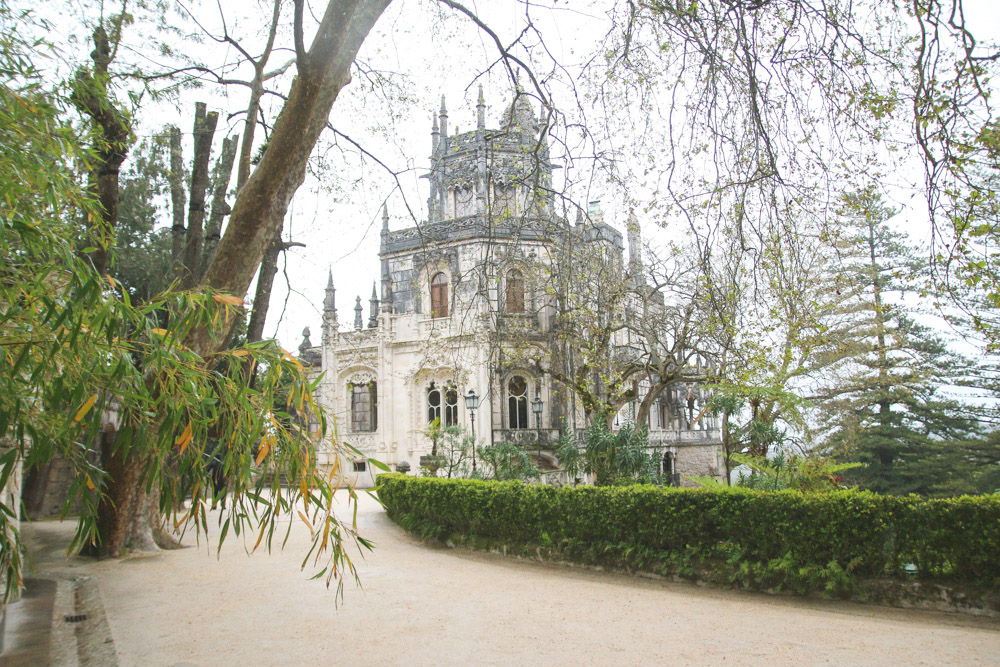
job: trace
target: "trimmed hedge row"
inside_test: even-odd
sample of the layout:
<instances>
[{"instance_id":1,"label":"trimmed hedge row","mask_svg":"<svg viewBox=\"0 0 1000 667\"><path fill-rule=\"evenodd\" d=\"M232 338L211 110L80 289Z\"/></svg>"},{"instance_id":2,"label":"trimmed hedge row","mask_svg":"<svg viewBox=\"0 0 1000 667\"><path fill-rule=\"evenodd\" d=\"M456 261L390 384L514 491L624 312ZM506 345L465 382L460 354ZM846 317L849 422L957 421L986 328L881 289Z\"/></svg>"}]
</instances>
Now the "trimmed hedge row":
<instances>
[{"instance_id":1,"label":"trimmed hedge row","mask_svg":"<svg viewBox=\"0 0 1000 667\"><path fill-rule=\"evenodd\" d=\"M913 496L897 497L852 491L806 494L795 491L766 492L743 489L680 489L649 486L559 488L510 482L421 478L387 473L379 476L379 496L393 519L431 527L439 536L458 535L512 545L586 544L613 549L628 545L662 555L696 553L705 558L733 562L767 563L781 560L823 568L835 563L859 578L904 576L908 564L916 565L919 575L955 581L1000 583L1000 495L927 500Z\"/></svg>"}]
</instances>

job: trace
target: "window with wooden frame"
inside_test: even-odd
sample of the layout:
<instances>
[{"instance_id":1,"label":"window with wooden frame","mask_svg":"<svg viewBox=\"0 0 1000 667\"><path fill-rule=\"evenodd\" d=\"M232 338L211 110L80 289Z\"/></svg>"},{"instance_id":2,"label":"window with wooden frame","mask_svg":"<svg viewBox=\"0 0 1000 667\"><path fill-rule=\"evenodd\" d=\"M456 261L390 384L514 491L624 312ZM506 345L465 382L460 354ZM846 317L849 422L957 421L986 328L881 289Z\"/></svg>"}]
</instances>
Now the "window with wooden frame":
<instances>
[{"instance_id":1,"label":"window with wooden frame","mask_svg":"<svg viewBox=\"0 0 1000 667\"><path fill-rule=\"evenodd\" d=\"M521 271L517 269L512 269L507 273L505 295L505 305L507 313L525 313L524 285L523 276Z\"/></svg>"},{"instance_id":2,"label":"window with wooden frame","mask_svg":"<svg viewBox=\"0 0 1000 667\"><path fill-rule=\"evenodd\" d=\"M430 282L431 306L431 314L432 318L448 317L448 278L445 273L439 272L433 276Z\"/></svg>"}]
</instances>

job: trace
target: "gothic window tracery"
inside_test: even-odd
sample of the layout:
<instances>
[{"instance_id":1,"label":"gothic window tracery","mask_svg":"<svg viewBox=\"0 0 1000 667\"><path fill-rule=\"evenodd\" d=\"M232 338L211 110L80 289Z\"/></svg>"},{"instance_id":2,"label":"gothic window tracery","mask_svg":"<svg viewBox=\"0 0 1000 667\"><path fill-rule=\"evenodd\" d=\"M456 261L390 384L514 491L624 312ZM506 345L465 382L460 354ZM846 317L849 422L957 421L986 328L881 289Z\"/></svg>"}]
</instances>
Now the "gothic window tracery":
<instances>
[{"instance_id":1,"label":"gothic window tracery","mask_svg":"<svg viewBox=\"0 0 1000 667\"><path fill-rule=\"evenodd\" d=\"M458 406L459 398L456 386L450 381L442 387L433 382L428 385L426 397L427 403L427 420L429 424L436 420L440 420L442 426L448 426L459 425Z\"/></svg>"},{"instance_id":2,"label":"gothic window tracery","mask_svg":"<svg viewBox=\"0 0 1000 667\"><path fill-rule=\"evenodd\" d=\"M446 386L444 393L444 426L453 426L458 424L458 392L454 385L450 384Z\"/></svg>"},{"instance_id":3,"label":"gothic window tracery","mask_svg":"<svg viewBox=\"0 0 1000 667\"><path fill-rule=\"evenodd\" d=\"M508 426L512 429L524 429L529 428L528 419L528 402L527 393L528 387L527 382L522 376L514 375L508 382L507 388L508 398Z\"/></svg>"},{"instance_id":4,"label":"gothic window tracery","mask_svg":"<svg viewBox=\"0 0 1000 667\"><path fill-rule=\"evenodd\" d=\"M465 188L457 188L454 193L455 199L455 217L464 217L475 213L475 199L472 187Z\"/></svg>"},{"instance_id":5,"label":"gothic window tracery","mask_svg":"<svg viewBox=\"0 0 1000 667\"><path fill-rule=\"evenodd\" d=\"M441 419L441 409L442 397L440 389L432 382L429 386L427 394L428 417L427 421L430 423Z\"/></svg>"},{"instance_id":6,"label":"gothic window tracery","mask_svg":"<svg viewBox=\"0 0 1000 667\"><path fill-rule=\"evenodd\" d=\"M444 272L438 272L432 278L430 282L431 304L431 314L432 318L440 318L448 316L448 278Z\"/></svg>"}]
</instances>

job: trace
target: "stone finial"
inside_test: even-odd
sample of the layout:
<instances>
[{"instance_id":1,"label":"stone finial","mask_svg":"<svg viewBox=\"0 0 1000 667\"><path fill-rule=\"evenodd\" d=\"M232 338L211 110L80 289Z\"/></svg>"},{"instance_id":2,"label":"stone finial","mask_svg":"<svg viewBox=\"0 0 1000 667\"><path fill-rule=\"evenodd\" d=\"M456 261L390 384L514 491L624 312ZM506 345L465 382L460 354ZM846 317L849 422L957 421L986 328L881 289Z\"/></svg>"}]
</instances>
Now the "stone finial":
<instances>
[{"instance_id":1,"label":"stone finial","mask_svg":"<svg viewBox=\"0 0 1000 667\"><path fill-rule=\"evenodd\" d=\"M309 327L305 327L302 332L303 340L299 347L300 352L303 352L313 346L310 339L311 332Z\"/></svg>"},{"instance_id":2,"label":"stone finial","mask_svg":"<svg viewBox=\"0 0 1000 667\"><path fill-rule=\"evenodd\" d=\"M355 313L355 317L354 326L357 331L363 328L362 312L363 310L360 296L356 296L356 305L354 309Z\"/></svg>"}]
</instances>

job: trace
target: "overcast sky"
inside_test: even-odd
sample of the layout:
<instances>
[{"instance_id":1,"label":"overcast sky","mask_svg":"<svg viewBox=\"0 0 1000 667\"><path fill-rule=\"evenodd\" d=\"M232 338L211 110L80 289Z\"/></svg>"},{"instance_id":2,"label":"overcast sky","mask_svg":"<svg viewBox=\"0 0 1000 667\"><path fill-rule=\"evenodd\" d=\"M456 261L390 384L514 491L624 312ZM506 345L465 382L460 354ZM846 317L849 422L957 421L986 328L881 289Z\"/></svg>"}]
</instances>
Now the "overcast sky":
<instances>
[{"instance_id":1,"label":"overcast sky","mask_svg":"<svg viewBox=\"0 0 1000 667\"><path fill-rule=\"evenodd\" d=\"M319 341L321 310L328 269L333 272L341 324L351 326L355 296L361 296L367 323L369 297L380 272L378 257L381 206L387 202L392 230L411 226L426 217L427 182L420 179L428 168L431 118L444 94L448 104L450 132L474 129L476 87L481 82L485 87L488 127L495 127L513 92L507 73L499 68L482 77L498 56L487 35L467 19L442 10L434 0L393 1L365 43L359 60L387 77L356 76L334 105L331 122L337 129L356 140L398 175L394 177L372 159L359 160L355 151L344 153L326 142L315 155L309 179L296 196L285 224L285 238L306 244L288 251L279 265L265 335L276 335L286 349L297 349L304 326L312 327L314 343ZM571 111L577 93L567 83L611 27L599 0L547 0L531 6L531 14L545 42L534 65L539 76L552 72L553 62L566 69L552 78L551 90L555 104ZM245 88L207 86L199 90L184 90L173 100L155 104L145 99L140 114L139 136L155 133L166 123L179 124L189 141L195 100L205 101L221 115L215 151L223 135L241 132L242 117L229 115L247 104ZM593 146L581 140L567 147L553 145L553 157L567 168L556 172L556 187L567 177L574 183L569 193L579 205L601 198L610 222L623 230L622 193L598 180L587 180ZM94 3L87 0L42 4L39 12L52 12L54 39L64 48L61 57L70 66L89 52L86 34L79 29L79 18L93 14ZM508 45L524 27L524 3L508 0L468 3ZM996 42L1000 37L1000 15L993 0L966 0L967 19L979 38ZM230 33L262 41L262 20L241 0L224 0L221 4ZM184 4L205 30L217 35L224 29L214 0L194 0ZM148 45L134 41L126 57L155 66L158 61L151 26L130 27L130 35L149 29ZM927 234L927 223L919 200L904 210L896 224L920 237ZM907 207L921 181L920 172L894 174L898 180L894 204ZM177 38L178 48L197 48L223 59L233 59L233 50L206 40L196 47ZM647 220L643 232L656 243L666 242L678 229L661 230ZM190 17L181 12L167 17L165 22L197 30ZM271 62L276 66L289 58L288 51L276 53ZM287 81L275 86L281 92L287 91ZM13 0L25 8L39 4ZM528 35L527 41L538 46L538 38ZM269 0L254 3L266 10ZM247 75L235 70L229 76ZM316 12L325 4L316 1Z\"/></svg>"}]
</instances>

